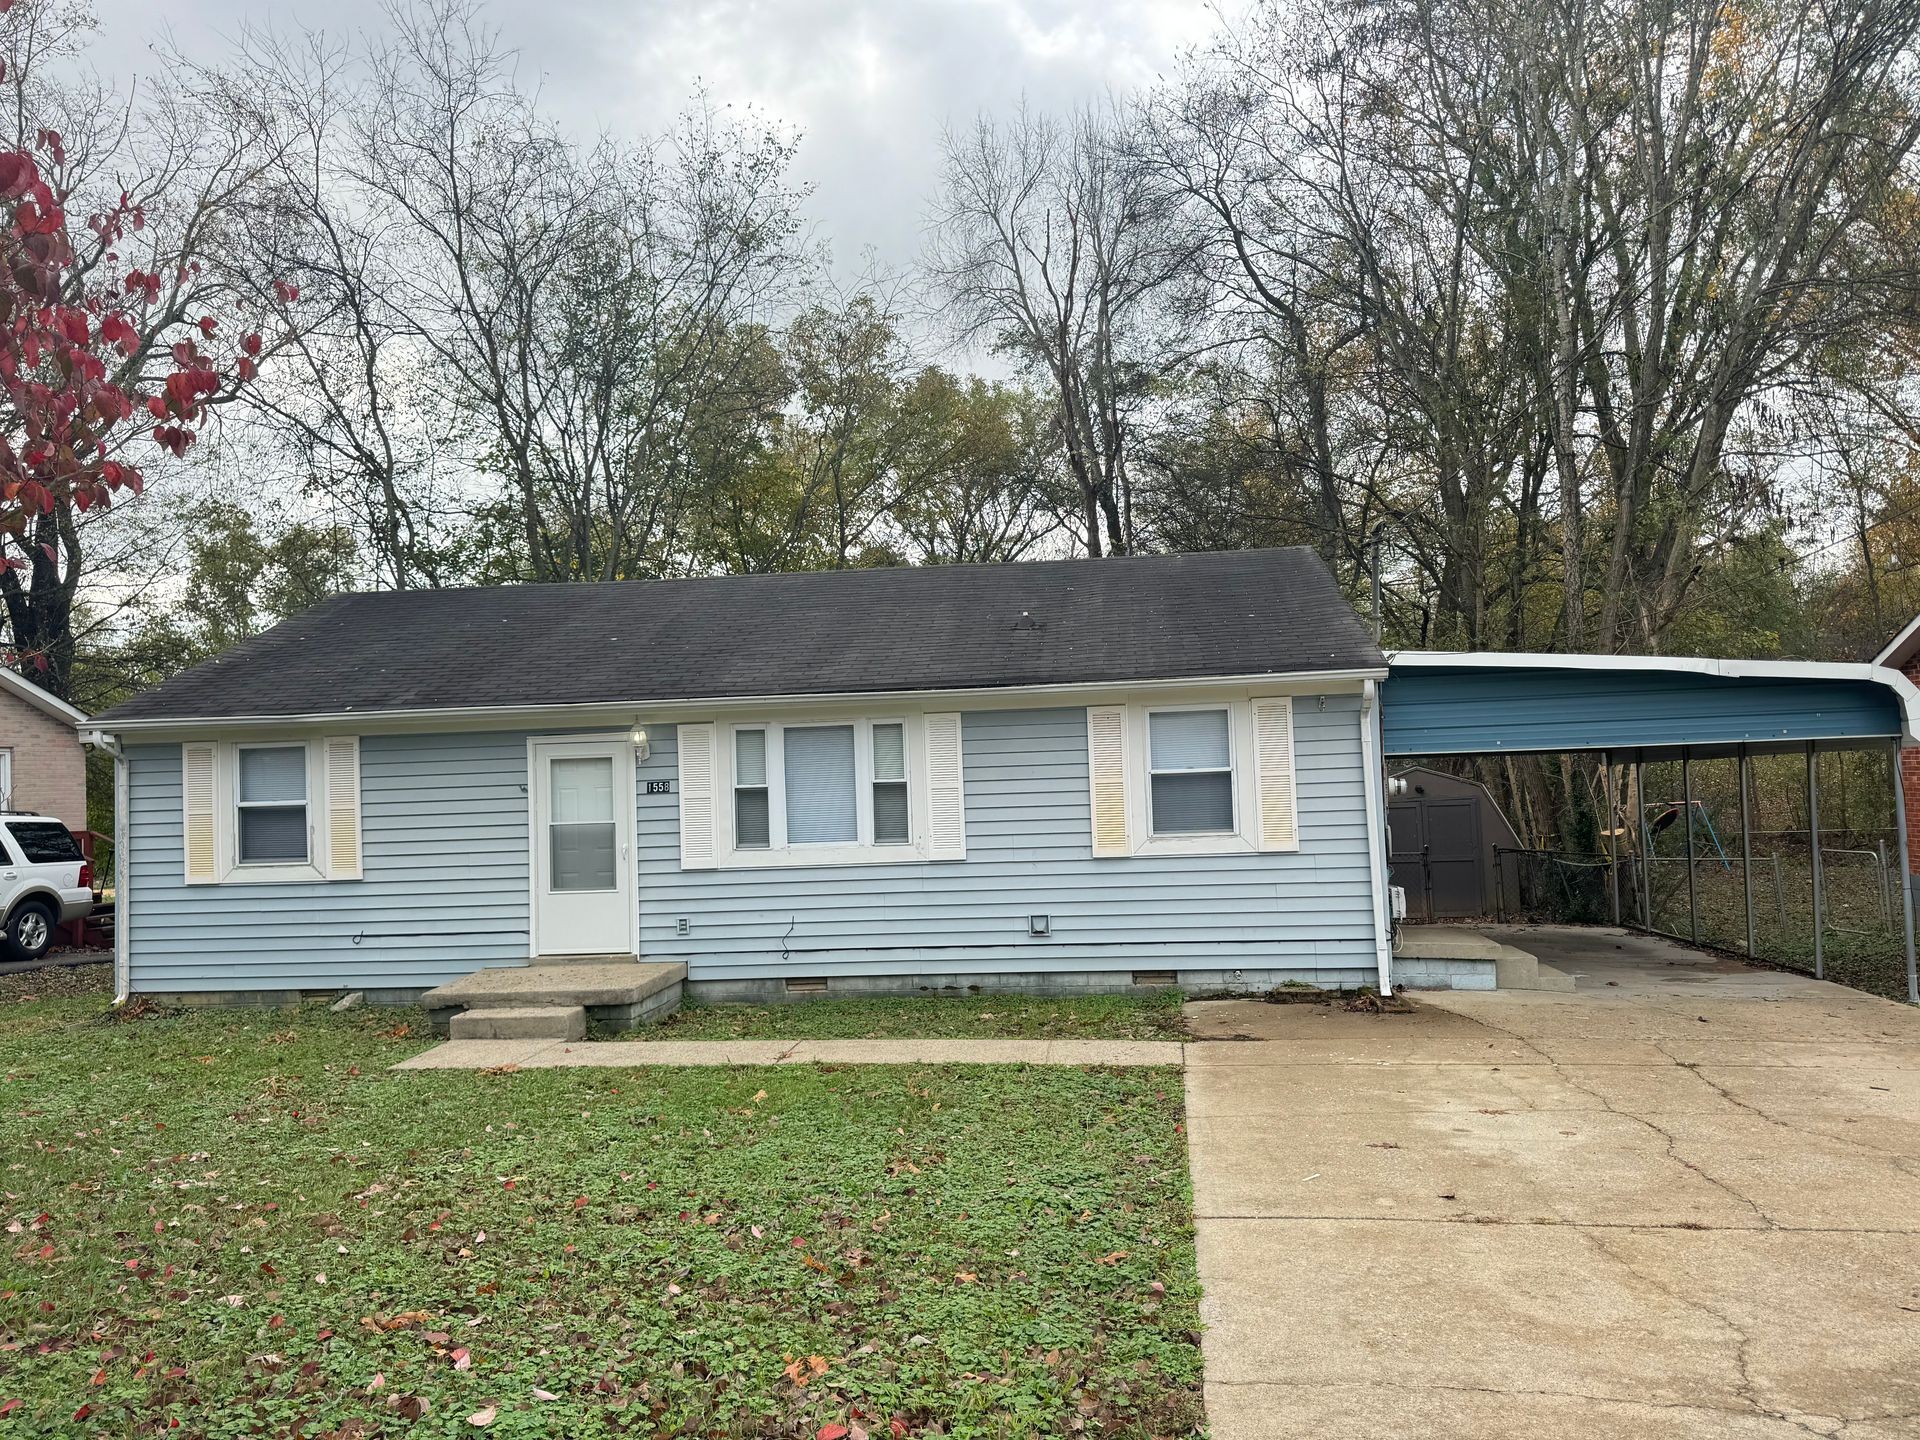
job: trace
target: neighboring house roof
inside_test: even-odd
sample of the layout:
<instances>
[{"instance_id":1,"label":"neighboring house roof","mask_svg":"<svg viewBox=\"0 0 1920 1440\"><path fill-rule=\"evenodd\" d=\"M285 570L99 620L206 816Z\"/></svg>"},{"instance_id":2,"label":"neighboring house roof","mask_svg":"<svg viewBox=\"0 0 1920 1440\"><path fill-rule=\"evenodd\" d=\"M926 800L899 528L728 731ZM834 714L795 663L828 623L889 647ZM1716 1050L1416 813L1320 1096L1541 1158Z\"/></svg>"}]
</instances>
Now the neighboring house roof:
<instances>
[{"instance_id":1,"label":"neighboring house roof","mask_svg":"<svg viewBox=\"0 0 1920 1440\"><path fill-rule=\"evenodd\" d=\"M39 687L16 671L0 666L0 692L12 693L46 714L76 727L87 722L89 717L82 711Z\"/></svg>"},{"instance_id":2,"label":"neighboring house roof","mask_svg":"<svg viewBox=\"0 0 1920 1440\"><path fill-rule=\"evenodd\" d=\"M1901 670L1920 653L1920 615L1915 615L1874 658L1872 663Z\"/></svg>"},{"instance_id":3,"label":"neighboring house roof","mask_svg":"<svg viewBox=\"0 0 1920 1440\"><path fill-rule=\"evenodd\" d=\"M680 580L363 593L337 597L108 711L98 723L230 719L975 689L1384 669L1384 657L1316 554L1304 548L1153 557L875 569Z\"/></svg>"}]
</instances>

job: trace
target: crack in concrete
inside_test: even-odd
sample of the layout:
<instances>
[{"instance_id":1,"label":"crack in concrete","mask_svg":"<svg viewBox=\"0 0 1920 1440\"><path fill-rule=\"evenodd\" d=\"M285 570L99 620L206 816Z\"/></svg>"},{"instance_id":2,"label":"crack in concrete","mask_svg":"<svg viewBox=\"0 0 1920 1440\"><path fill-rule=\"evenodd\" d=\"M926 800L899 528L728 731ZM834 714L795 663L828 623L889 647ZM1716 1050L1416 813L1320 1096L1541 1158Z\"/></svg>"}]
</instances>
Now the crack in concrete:
<instances>
[{"instance_id":1,"label":"crack in concrete","mask_svg":"<svg viewBox=\"0 0 1920 1440\"><path fill-rule=\"evenodd\" d=\"M1895 1168L1908 1178L1920 1178L1920 1163L1904 1153L1846 1135L1805 1128L1738 1096L1703 1072L1699 1063L1681 1061L1656 1041L1653 1047L1677 1067L1690 1073L1728 1103L1790 1134L1806 1139L1827 1140L1849 1146L1893 1163Z\"/></svg>"},{"instance_id":2,"label":"crack in concrete","mask_svg":"<svg viewBox=\"0 0 1920 1440\"><path fill-rule=\"evenodd\" d=\"M1873 1226L1858 1227L1802 1225L1780 1222L1758 1225L1711 1224L1703 1222L1636 1222L1577 1220L1554 1217L1505 1217L1485 1215L1430 1216L1389 1215L1376 1213L1354 1214L1308 1214L1196 1213L1195 1222L1338 1223L1367 1224L1371 1223L1532 1227L1628 1231L1753 1234L1767 1233L1850 1236L1912 1237L1920 1229Z\"/></svg>"},{"instance_id":3,"label":"crack in concrete","mask_svg":"<svg viewBox=\"0 0 1920 1440\"><path fill-rule=\"evenodd\" d=\"M1778 1223L1754 1200L1679 1152L1679 1141L1666 1129L1649 1118L1619 1108L1604 1094L1568 1073L1561 1063L1548 1054L1530 1038L1507 1028L1480 1018L1479 1023L1526 1046L1540 1056L1553 1074L1565 1084L1597 1101L1604 1112L1643 1126L1661 1138L1669 1160L1683 1167L1749 1210L1768 1228L1774 1228Z\"/></svg>"},{"instance_id":4,"label":"crack in concrete","mask_svg":"<svg viewBox=\"0 0 1920 1440\"><path fill-rule=\"evenodd\" d=\"M1696 1294L1676 1288L1660 1277L1642 1270L1628 1258L1609 1248L1605 1242L1604 1231L1582 1231L1582 1239L1600 1255L1630 1275L1675 1302L1708 1317L1732 1335L1734 1342L1733 1361L1737 1377L1736 1393L1754 1415L1774 1420L1826 1440L1843 1422L1843 1417L1827 1417L1810 1414L1805 1418L1829 1420L1830 1426L1824 1430L1815 1428L1804 1419L1764 1405L1759 1396L1759 1385L1753 1374L1751 1356L1755 1338L1732 1317Z\"/></svg>"}]
</instances>

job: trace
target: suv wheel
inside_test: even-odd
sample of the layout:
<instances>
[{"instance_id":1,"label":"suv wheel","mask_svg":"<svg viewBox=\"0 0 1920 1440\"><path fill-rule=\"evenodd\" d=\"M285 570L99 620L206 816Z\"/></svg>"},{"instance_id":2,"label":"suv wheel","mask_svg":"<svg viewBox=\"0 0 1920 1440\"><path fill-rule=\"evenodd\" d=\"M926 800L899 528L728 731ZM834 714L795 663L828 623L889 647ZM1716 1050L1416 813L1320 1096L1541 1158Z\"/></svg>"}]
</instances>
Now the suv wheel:
<instances>
[{"instance_id":1,"label":"suv wheel","mask_svg":"<svg viewBox=\"0 0 1920 1440\"><path fill-rule=\"evenodd\" d=\"M18 960L38 960L52 944L54 930L54 913L40 900L27 900L18 905L7 920L4 935L7 950Z\"/></svg>"}]
</instances>

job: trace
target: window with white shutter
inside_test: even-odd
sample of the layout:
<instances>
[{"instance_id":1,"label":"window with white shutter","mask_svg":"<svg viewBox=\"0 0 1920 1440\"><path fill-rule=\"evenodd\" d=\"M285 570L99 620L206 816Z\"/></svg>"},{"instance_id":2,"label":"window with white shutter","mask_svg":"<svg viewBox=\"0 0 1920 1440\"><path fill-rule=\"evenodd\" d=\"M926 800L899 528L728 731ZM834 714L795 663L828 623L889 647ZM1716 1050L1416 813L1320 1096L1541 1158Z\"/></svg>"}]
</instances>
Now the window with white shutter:
<instances>
[{"instance_id":1,"label":"window with white shutter","mask_svg":"<svg viewBox=\"0 0 1920 1440\"><path fill-rule=\"evenodd\" d=\"M964 799L960 752L960 716L952 715L824 715L817 719L760 719L712 725L714 839L712 861L682 861L689 868L760 868L780 866L891 863L965 858ZM684 814L692 781L683 747L683 858L688 852Z\"/></svg>"},{"instance_id":2,"label":"window with white shutter","mask_svg":"<svg viewBox=\"0 0 1920 1440\"><path fill-rule=\"evenodd\" d=\"M1092 844L1094 857L1115 857L1131 855L1127 754L1129 726L1126 706L1090 706L1087 711Z\"/></svg>"},{"instance_id":3,"label":"window with white shutter","mask_svg":"<svg viewBox=\"0 0 1920 1440\"><path fill-rule=\"evenodd\" d=\"M712 723L680 724L677 729L681 862L683 870L715 868L717 856L715 789L717 726Z\"/></svg>"},{"instance_id":4,"label":"window with white shutter","mask_svg":"<svg viewBox=\"0 0 1920 1440\"><path fill-rule=\"evenodd\" d=\"M1300 848L1294 754L1294 709L1291 697L1243 695L1223 699L1133 700L1128 703L1088 707L1087 714L1092 853L1099 858L1151 855L1215 855L1296 851Z\"/></svg>"},{"instance_id":5,"label":"window with white shutter","mask_svg":"<svg viewBox=\"0 0 1920 1440\"><path fill-rule=\"evenodd\" d=\"M1251 703L1255 758L1256 787L1259 807L1259 848L1264 851L1291 851L1299 848L1291 697L1255 698Z\"/></svg>"},{"instance_id":6,"label":"window with white shutter","mask_svg":"<svg viewBox=\"0 0 1920 1440\"><path fill-rule=\"evenodd\" d=\"M218 878L216 787L217 753L214 744L187 744L182 746L182 764L184 879L187 884L213 884Z\"/></svg>"},{"instance_id":7,"label":"window with white shutter","mask_svg":"<svg viewBox=\"0 0 1920 1440\"><path fill-rule=\"evenodd\" d=\"M346 736L322 739L198 742L182 745L183 869L188 884L257 884L360 879L362 875L359 738Z\"/></svg>"}]
</instances>

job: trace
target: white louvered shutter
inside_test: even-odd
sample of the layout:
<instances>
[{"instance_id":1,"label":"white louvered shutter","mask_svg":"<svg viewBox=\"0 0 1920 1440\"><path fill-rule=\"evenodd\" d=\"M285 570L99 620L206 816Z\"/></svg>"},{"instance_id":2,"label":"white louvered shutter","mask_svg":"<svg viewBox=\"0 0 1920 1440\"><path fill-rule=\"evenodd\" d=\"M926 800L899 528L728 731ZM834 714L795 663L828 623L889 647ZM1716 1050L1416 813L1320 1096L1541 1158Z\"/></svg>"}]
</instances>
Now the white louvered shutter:
<instances>
[{"instance_id":1,"label":"white louvered shutter","mask_svg":"<svg viewBox=\"0 0 1920 1440\"><path fill-rule=\"evenodd\" d=\"M677 734L681 860L683 870L717 868L716 812L717 724L710 722L678 725Z\"/></svg>"},{"instance_id":2,"label":"white louvered shutter","mask_svg":"<svg viewBox=\"0 0 1920 1440\"><path fill-rule=\"evenodd\" d=\"M926 715L926 730L929 858L933 860L963 860L966 854L961 716L957 712Z\"/></svg>"},{"instance_id":3,"label":"white louvered shutter","mask_svg":"<svg viewBox=\"0 0 1920 1440\"><path fill-rule=\"evenodd\" d=\"M1128 815L1126 748L1126 711L1124 706L1093 706L1088 708L1088 737L1092 830L1092 849L1094 857L1117 857L1131 855Z\"/></svg>"},{"instance_id":4,"label":"white louvered shutter","mask_svg":"<svg viewBox=\"0 0 1920 1440\"><path fill-rule=\"evenodd\" d=\"M1259 848L1263 851L1293 851L1299 848L1291 698L1283 697L1256 698L1251 702L1259 815Z\"/></svg>"},{"instance_id":5,"label":"white louvered shutter","mask_svg":"<svg viewBox=\"0 0 1920 1440\"><path fill-rule=\"evenodd\" d=\"M183 744L182 749L183 833L184 837L184 879L186 884L210 884L216 881L218 873L216 854L216 747L211 744Z\"/></svg>"},{"instance_id":6,"label":"white louvered shutter","mask_svg":"<svg viewBox=\"0 0 1920 1440\"><path fill-rule=\"evenodd\" d=\"M329 737L324 743L324 782L327 828L327 875L333 879L359 879L362 874L359 762L359 741L357 737Z\"/></svg>"}]
</instances>

